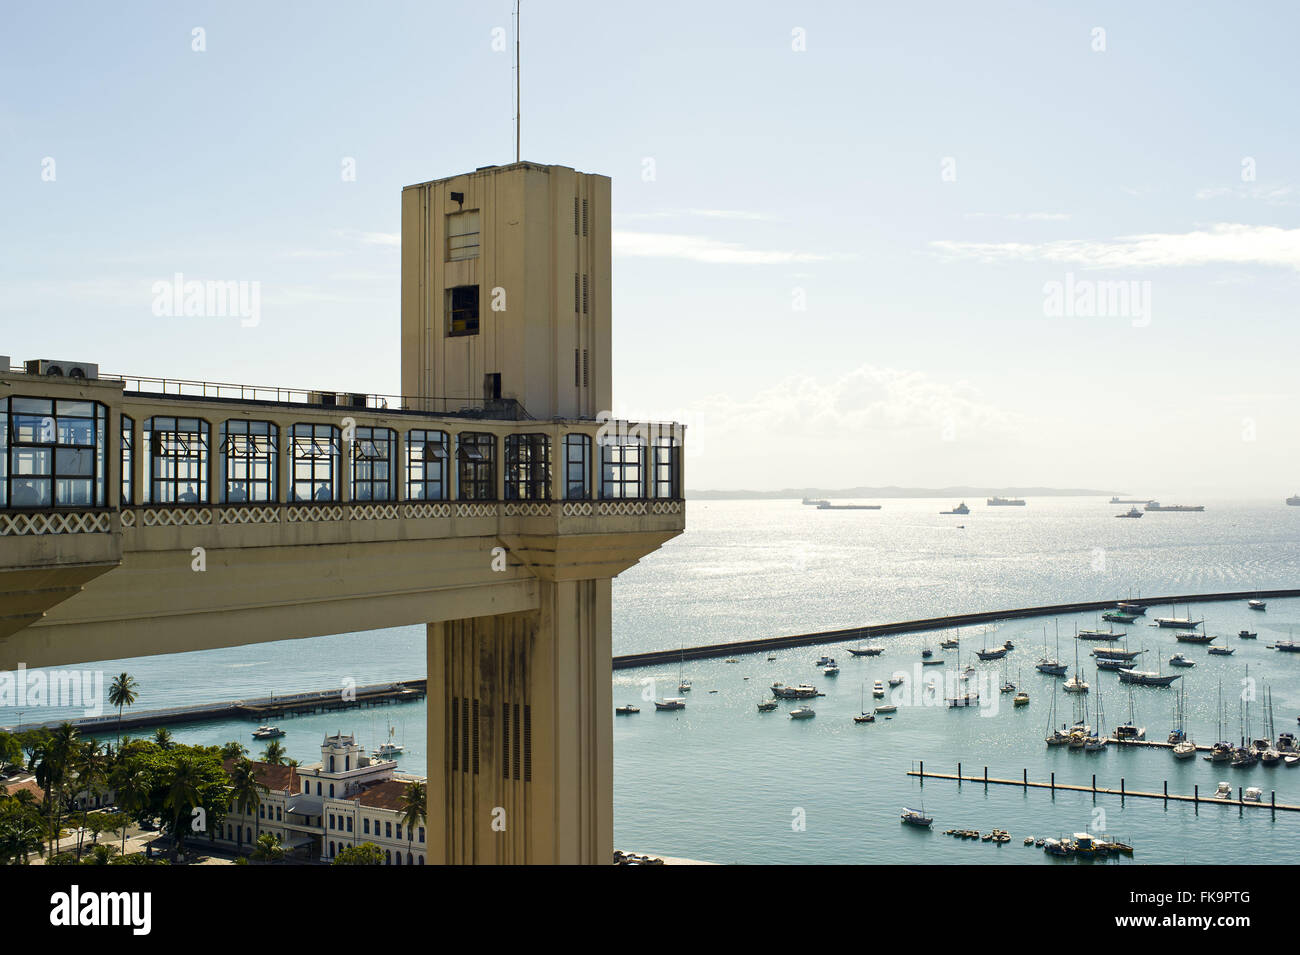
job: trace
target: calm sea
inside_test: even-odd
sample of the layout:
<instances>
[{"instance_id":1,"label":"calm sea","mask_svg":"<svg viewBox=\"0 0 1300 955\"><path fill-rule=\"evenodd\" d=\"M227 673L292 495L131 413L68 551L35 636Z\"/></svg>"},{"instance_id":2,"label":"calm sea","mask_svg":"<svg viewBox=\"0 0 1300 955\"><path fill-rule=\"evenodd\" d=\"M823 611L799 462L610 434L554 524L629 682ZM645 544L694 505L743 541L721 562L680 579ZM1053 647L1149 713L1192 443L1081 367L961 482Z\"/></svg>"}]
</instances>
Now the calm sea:
<instances>
[{"instance_id":1,"label":"calm sea","mask_svg":"<svg viewBox=\"0 0 1300 955\"><path fill-rule=\"evenodd\" d=\"M1041 850L1022 847L1021 838L1101 830L1137 846L1136 862L1300 862L1300 814L1057 792L931 780L922 786L905 772L924 759L927 770L974 772L1064 782L1145 790L1209 793L1220 779L1277 793L1277 802L1300 804L1300 766L1234 770L1197 759L1179 763L1164 750L1112 749L1093 754L1044 747L1055 681L1032 668L1059 628L1062 658L1073 664L1073 633L1098 621L1073 617L1024 620L963 632L961 664L976 663L975 681L998 706L954 711L906 694L894 718L859 727L851 721L873 681L901 671L904 691L918 683L920 650L939 636L920 634L882 639L883 657L858 659L830 646L844 669L828 679L814 666L819 647L687 665L693 688L686 711L658 713L644 697L676 693L677 666L615 673L615 700L640 704L640 715L615 718L616 841L621 847L724 862L1048 862ZM1151 513L1139 521L1114 519L1125 507L1083 498L1037 498L1024 508L990 508L972 499L970 516L940 516L955 500L885 500L882 511L819 511L794 501L692 501L686 533L621 576L614 584L614 653L677 647L972 611L1091 599L1300 586L1300 510L1278 502L1207 501L1205 513ZM105 662L105 680L125 669L142 684L137 710L185 704L407 679L425 674L423 628L412 627L189 654ZM1244 603L1193 605L1234 657L1213 657L1145 624L1157 611L1128 628L1130 648L1144 647L1150 669L1180 649L1198 664L1183 672L1187 730L1201 744L1215 741L1222 711L1229 740L1239 737L1248 695L1252 729L1262 730L1265 690L1271 688L1277 731L1300 732L1300 657L1266 649L1273 639L1300 629L1300 600L1270 600L1266 613L1250 612ZM310 762L325 732L354 732L369 746L381 742L391 722L405 747L404 769L425 772L424 703L283 720L289 755ZM772 681L817 683L824 692L813 720L791 721L788 703L765 715L755 709ZM1099 689L1107 728L1130 718L1130 698L1113 674L1096 675L1081 644L1090 721L1095 723ZM1139 688L1132 693L1132 716L1151 739L1164 740L1174 722L1175 691ZM246 721L174 727L175 738L194 743L252 742ZM1010 829L1014 842L1001 846L945 838L942 829ZM933 834L902 827L897 819L902 806L922 807L937 820ZM1009 639L1017 645L1004 663L977 663L971 651ZM1033 702L1016 710L995 689L1004 678L1024 684ZM76 715L77 711L27 707L23 723ZM1057 722L1071 722L1075 698L1059 694ZM950 663L923 672L952 674L955 655L937 649ZM1260 633L1256 642L1234 636L1245 627ZM17 723L11 708L0 722Z\"/></svg>"}]
</instances>

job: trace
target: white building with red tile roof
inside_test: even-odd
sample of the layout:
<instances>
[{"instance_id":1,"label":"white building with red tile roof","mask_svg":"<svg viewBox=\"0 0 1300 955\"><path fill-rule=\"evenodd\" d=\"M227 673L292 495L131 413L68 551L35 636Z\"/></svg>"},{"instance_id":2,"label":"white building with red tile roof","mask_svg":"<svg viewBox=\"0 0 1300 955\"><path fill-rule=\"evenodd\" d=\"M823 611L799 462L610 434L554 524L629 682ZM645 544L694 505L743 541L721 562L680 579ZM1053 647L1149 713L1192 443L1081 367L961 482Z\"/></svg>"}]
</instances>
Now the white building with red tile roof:
<instances>
[{"instance_id":1,"label":"white building with red tile roof","mask_svg":"<svg viewBox=\"0 0 1300 955\"><path fill-rule=\"evenodd\" d=\"M403 805L405 791L412 782L424 782L423 778L398 773L396 761L370 758L352 736L339 733L323 740L321 762L293 767L253 762L257 780L267 788L256 807L233 806L214 841L230 848L253 847L259 833L270 832L278 836L286 851L310 861L331 862L343 849L371 841L384 852L384 865L424 865L426 850L426 830L423 818L408 833ZM237 761L229 758L223 765L231 773Z\"/></svg>"}]
</instances>

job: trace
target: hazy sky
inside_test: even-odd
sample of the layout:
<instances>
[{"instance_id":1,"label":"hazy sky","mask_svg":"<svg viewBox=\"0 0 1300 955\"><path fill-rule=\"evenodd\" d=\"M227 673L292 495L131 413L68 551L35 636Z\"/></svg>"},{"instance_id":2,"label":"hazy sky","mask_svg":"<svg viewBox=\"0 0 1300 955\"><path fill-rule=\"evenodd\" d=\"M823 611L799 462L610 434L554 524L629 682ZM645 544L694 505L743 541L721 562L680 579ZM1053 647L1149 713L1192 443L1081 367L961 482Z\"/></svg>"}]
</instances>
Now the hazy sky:
<instances>
[{"instance_id":1,"label":"hazy sky","mask_svg":"<svg viewBox=\"0 0 1300 955\"><path fill-rule=\"evenodd\" d=\"M614 183L615 412L687 421L689 487L999 484L1089 486L1171 496L1245 494L1276 498L1300 489L1300 411L1295 374L1300 273L1300 164L1295 117L1297 9L1293 4L1151 3L533 3L524 3L524 158L611 175ZM0 45L0 354L96 361L111 372L395 393L399 387L399 188L513 158L512 3L7 4ZM154 316L150 286L179 272L188 278L261 282L261 321Z\"/></svg>"}]
</instances>

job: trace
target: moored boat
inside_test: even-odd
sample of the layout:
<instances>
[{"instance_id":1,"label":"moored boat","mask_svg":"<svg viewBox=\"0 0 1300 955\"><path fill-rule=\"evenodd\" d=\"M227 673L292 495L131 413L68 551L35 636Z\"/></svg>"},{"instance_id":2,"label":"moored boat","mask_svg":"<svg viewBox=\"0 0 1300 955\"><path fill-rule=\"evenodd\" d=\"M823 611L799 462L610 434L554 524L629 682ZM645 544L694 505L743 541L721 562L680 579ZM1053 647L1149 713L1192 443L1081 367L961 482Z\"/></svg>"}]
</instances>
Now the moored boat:
<instances>
[{"instance_id":1,"label":"moored boat","mask_svg":"<svg viewBox=\"0 0 1300 955\"><path fill-rule=\"evenodd\" d=\"M790 713L790 718L795 720L808 719L815 717L815 711L809 706L805 704L795 708Z\"/></svg>"},{"instance_id":2,"label":"moored boat","mask_svg":"<svg viewBox=\"0 0 1300 955\"><path fill-rule=\"evenodd\" d=\"M640 713L639 707L629 704L616 707L616 714L621 715L628 715Z\"/></svg>"},{"instance_id":3,"label":"moored boat","mask_svg":"<svg viewBox=\"0 0 1300 955\"><path fill-rule=\"evenodd\" d=\"M901 821L906 824L925 828L929 828L933 822L933 818L925 815L923 810L919 811L908 808L903 808L901 816Z\"/></svg>"},{"instance_id":4,"label":"moored boat","mask_svg":"<svg viewBox=\"0 0 1300 955\"><path fill-rule=\"evenodd\" d=\"M656 700L654 704L657 710L665 711L674 710L683 710L686 706L686 702L685 698L666 698L662 700Z\"/></svg>"}]
</instances>

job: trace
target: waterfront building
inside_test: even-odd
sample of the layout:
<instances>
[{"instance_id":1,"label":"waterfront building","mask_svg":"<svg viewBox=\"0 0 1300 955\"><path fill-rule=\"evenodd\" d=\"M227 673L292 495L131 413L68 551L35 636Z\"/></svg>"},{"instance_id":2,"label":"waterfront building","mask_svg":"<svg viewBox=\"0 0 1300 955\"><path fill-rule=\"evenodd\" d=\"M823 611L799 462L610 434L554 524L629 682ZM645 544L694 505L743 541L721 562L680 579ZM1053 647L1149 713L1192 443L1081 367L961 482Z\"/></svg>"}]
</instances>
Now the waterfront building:
<instances>
[{"instance_id":1,"label":"waterfront building","mask_svg":"<svg viewBox=\"0 0 1300 955\"><path fill-rule=\"evenodd\" d=\"M322 762L296 766L252 762L256 778L268 791L260 793L258 806L233 805L213 841L227 849L251 851L260 832L276 834L289 857L307 861L331 862L344 848L372 841L383 851L386 865L424 865L427 859L427 821L406 832L402 797L410 782L425 782L424 778L398 773L395 761L371 759L351 735L337 734L322 741ZM229 773L237 761L229 758L224 765Z\"/></svg>"},{"instance_id":2,"label":"waterfront building","mask_svg":"<svg viewBox=\"0 0 1300 955\"><path fill-rule=\"evenodd\" d=\"M38 359L14 366L0 359L0 667L53 666L417 624L426 626L428 673L428 861L458 863L607 863L613 858L611 579L684 529L683 432L678 426L612 421L610 180L566 167L520 162L411 186L402 192L401 396L230 384L110 375L87 360ZM202 349L207 331L186 337L169 318L177 348ZM364 347L364 326L340 348ZM87 357L52 346L47 354Z\"/></svg>"}]
</instances>

